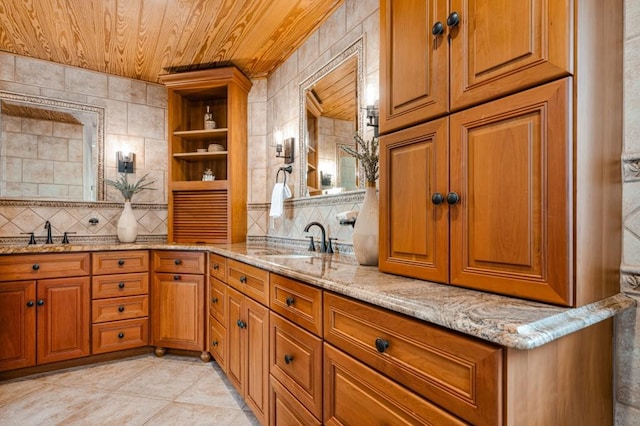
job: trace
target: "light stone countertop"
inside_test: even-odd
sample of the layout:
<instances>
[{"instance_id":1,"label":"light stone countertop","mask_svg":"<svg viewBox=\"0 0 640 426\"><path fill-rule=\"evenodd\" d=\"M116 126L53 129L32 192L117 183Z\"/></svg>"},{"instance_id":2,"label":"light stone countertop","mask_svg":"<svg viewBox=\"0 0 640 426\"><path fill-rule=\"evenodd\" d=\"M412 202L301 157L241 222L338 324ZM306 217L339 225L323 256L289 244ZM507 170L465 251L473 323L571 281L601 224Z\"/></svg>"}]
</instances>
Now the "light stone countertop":
<instances>
[{"instance_id":1,"label":"light stone countertop","mask_svg":"<svg viewBox=\"0 0 640 426\"><path fill-rule=\"evenodd\" d=\"M358 266L353 256L336 254L326 255L283 246L248 243L212 245L164 244L139 244L70 245L6 246L0 247L0 254L26 254L139 249L192 250L207 251L243 262L341 294L460 332L508 347L525 350L534 348L618 314L635 306L635 300L621 294L575 309L566 308L420 280L397 276L379 272L377 267Z\"/></svg>"}]
</instances>

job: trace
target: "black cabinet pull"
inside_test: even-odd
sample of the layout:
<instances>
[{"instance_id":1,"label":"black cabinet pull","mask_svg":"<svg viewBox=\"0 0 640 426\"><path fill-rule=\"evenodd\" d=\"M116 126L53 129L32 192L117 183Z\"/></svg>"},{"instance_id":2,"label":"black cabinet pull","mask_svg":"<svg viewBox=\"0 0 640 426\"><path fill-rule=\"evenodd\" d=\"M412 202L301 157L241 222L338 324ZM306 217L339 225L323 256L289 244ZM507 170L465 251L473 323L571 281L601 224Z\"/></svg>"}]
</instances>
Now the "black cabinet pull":
<instances>
[{"instance_id":1,"label":"black cabinet pull","mask_svg":"<svg viewBox=\"0 0 640 426\"><path fill-rule=\"evenodd\" d=\"M375 345L378 352L380 353L384 353L389 346L389 342L386 340L381 338L377 338L375 341Z\"/></svg>"},{"instance_id":2,"label":"black cabinet pull","mask_svg":"<svg viewBox=\"0 0 640 426\"><path fill-rule=\"evenodd\" d=\"M242 329L246 328L246 324L245 322L241 320L237 320L237 326Z\"/></svg>"},{"instance_id":3,"label":"black cabinet pull","mask_svg":"<svg viewBox=\"0 0 640 426\"><path fill-rule=\"evenodd\" d=\"M176 281L180 280L180 275L174 275L173 277L174 281Z\"/></svg>"},{"instance_id":4,"label":"black cabinet pull","mask_svg":"<svg viewBox=\"0 0 640 426\"><path fill-rule=\"evenodd\" d=\"M179 259L175 259L174 263L175 265L179 265L183 262Z\"/></svg>"},{"instance_id":5,"label":"black cabinet pull","mask_svg":"<svg viewBox=\"0 0 640 426\"><path fill-rule=\"evenodd\" d=\"M214 264L213 267L213 269L217 271L219 269L219 265L218 264Z\"/></svg>"},{"instance_id":6,"label":"black cabinet pull","mask_svg":"<svg viewBox=\"0 0 640 426\"><path fill-rule=\"evenodd\" d=\"M454 205L458 203L460 199L460 197L457 193L453 192L449 192L451 193L448 193L446 199L448 204L450 205Z\"/></svg>"},{"instance_id":7,"label":"black cabinet pull","mask_svg":"<svg viewBox=\"0 0 640 426\"><path fill-rule=\"evenodd\" d=\"M35 302L31 300L27 302L26 306L29 307L33 307L35 303L33 303Z\"/></svg>"},{"instance_id":8,"label":"black cabinet pull","mask_svg":"<svg viewBox=\"0 0 640 426\"><path fill-rule=\"evenodd\" d=\"M213 347L217 347L218 345L218 341L214 340L213 342L212 340L212 345Z\"/></svg>"},{"instance_id":9,"label":"black cabinet pull","mask_svg":"<svg viewBox=\"0 0 640 426\"><path fill-rule=\"evenodd\" d=\"M124 333L122 332L121 331L118 335L118 336L121 340L124 336Z\"/></svg>"},{"instance_id":10,"label":"black cabinet pull","mask_svg":"<svg viewBox=\"0 0 640 426\"><path fill-rule=\"evenodd\" d=\"M286 303L288 307L289 307L295 303L295 299L292 297L290 296L286 298Z\"/></svg>"},{"instance_id":11,"label":"black cabinet pull","mask_svg":"<svg viewBox=\"0 0 640 426\"><path fill-rule=\"evenodd\" d=\"M32 269L37 271L38 269L39 271L40 265L38 264L34 264L32 267Z\"/></svg>"},{"instance_id":12,"label":"black cabinet pull","mask_svg":"<svg viewBox=\"0 0 640 426\"><path fill-rule=\"evenodd\" d=\"M119 306L118 309L119 312L124 312L125 308L124 306Z\"/></svg>"},{"instance_id":13,"label":"black cabinet pull","mask_svg":"<svg viewBox=\"0 0 640 426\"><path fill-rule=\"evenodd\" d=\"M294 359L295 358L291 355L285 354L284 356L284 360L286 364L290 364Z\"/></svg>"},{"instance_id":14,"label":"black cabinet pull","mask_svg":"<svg viewBox=\"0 0 640 426\"><path fill-rule=\"evenodd\" d=\"M218 298L216 297L214 297L211 299L212 303L217 304L218 302Z\"/></svg>"},{"instance_id":15,"label":"black cabinet pull","mask_svg":"<svg viewBox=\"0 0 640 426\"><path fill-rule=\"evenodd\" d=\"M45 303L46 302L42 299L40 299L39 301L38 299L37 305L39 306L43 306Z\"/></svg>"},{"instance_id":16,"label":"black cabinet pull","mask_svg":"<svg viewBox=\"0 0 640 426\"><path fill-rule=\"evenodd\" d=\"M444 32L444 26L441 21L437 21L432 27L432 29L431 31L433 36L436 37L442 35Z\"/></svg>"},{"instance_id":17,"label":"black cabinet pull","mask_svg":"<svg viewBox=\"0 0 640 426\"><path fill-rule=\"evenodd\" d=\"M240 276L239 281L242 283L246 283L247 281L247 277L245 276Z\"/></svg>"},{"instance_id":18,"label":"black cabinet pull","mask_svg":"<svg viewBox=\"0 0 640 426\"><path fill-rule=\"evenodd\" d=\"M447 21L447 25L451 28L452 28L458 25L460 21L460 18L458 13L454 11L448 16Z\"/></svg>"},{"instance_id":19,"label":"black cabinet pull","mask_svg":"<svg viewBox=\"0 0 640 426\"><path fill-rule=\"evenodd\" d=\"M125 260L123 259L119 259L118 261L118 265L121 266L125 264Z\"/></svg>"},{"instance_id":20,"label":"black cabinet pull","mask_svg":"<svg viewBox=\"0 0 640 426\"><path fill-rule=\"evenodd\" d=\"M432 195L431 200L434 205L439 205L443 203L444 201L444 196L440 193L437 192Z\"/></svg>"},{"instance_id":21,"label":"black cabinet pull","mask_svg":"<svg viewBox=\"0 0 640 426\"><path fill-rule=\"evenodd\" d=\"M120 282L118 285L119 288L121 289L125 287L125 283L124 282Z\"/></svg>"}]
</instances>

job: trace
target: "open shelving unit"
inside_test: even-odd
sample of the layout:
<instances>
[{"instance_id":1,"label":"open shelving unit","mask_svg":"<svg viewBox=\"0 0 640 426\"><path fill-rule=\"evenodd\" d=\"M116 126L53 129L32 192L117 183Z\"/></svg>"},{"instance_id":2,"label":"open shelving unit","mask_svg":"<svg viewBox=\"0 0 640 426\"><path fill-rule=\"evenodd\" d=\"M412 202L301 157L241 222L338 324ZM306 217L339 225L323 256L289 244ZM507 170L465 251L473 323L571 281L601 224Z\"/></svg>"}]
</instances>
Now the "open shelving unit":
<instances>
[{"instance_id":1,"label":"open shelving unit","mask_svg":"<svg viewBox=\"0 0 640 426\"><path fill-rule=\"evenodd\" d=\"M168 241L179 243L220 243L245 241L246 233L247 164L247 98L252 84L235 66L159 76L160 80L168 89L169 161L168 174L169 196ZM217 126L213 129L204 129L204 116L208 106ZM211 169L216 177L214 181L202 181L205 169ZM222 150L210 151L209 146L213 144L222 146Z\"/></svg>"}]
</instances>

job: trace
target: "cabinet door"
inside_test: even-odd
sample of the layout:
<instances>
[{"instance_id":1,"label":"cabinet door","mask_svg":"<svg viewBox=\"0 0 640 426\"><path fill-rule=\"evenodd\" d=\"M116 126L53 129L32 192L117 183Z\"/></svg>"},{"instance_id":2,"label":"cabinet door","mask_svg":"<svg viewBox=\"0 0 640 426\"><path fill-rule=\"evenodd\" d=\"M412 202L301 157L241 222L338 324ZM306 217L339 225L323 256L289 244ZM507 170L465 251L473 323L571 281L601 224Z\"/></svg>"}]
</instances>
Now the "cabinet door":
<instances>
[{"instance_id":1,"label":"cabinet door","mask_svg":"<svg viewBox=\"0 0 640 426\"><path fill-rule=\"evenodd\" d=\"M226 358L227 360L227 377L241 395L243 394L242 385L245 381L246 369L244 366L246 362L246 341L243 337L242 331L246 324L246 318L244 315L244 297L240 292L228 287L225 295L226 301L226 315L227 345L228 350Z\"/></svg>"},{"instance_id":2,"label":"cabinet door","mask_svg":"<svg viewBox=\"0 0 640 426\"><path fill-rule=\"evenodd\" d=\"M67 278L39 280L37 284L37 364L54 362L86 356L90 353L90 277L78 277L76 278Z\"/></svg>"},{"instance_id":3,"label":"cabinet door","mask_svg":"<svg viewBox=\"0 0 640 426\"><path fill-rule=\"evenodd\" d=\"M437 21L444 23L447 17L447 0L382 0L380 4L380 28L381 34L380 71L381 90L380 97L380 130L383 134L448 113L448 94L449 54L446 33L435 38L431 33L432 27Z\"/></svg>"},{"instance_id":4,"label":"cabinet door","mask_svg":"<svg viewBox=\"0 0 640 426\"><path fill-rule=\"evenodd\" d=\"M36 359L36 286L35 281L23 281L21 282L8 282L0 283L0 342L0 371L35 365Z\"/></svg>"},{"instance_id":5,"label":"cabinet door","mask_svg":"<svg viewBox=\"0 0 640 426\"><path fill-rule=\"evenodd\" d=\"M247 404L261 423L265 424L267 419L269 378L269 309L249 298L245 296L245 301L246 311L245 316L247 323L246 329L243 329L247 342L246 347L247 371L244 396Z\"/></svg>"},{"instance_id":6,"label":"cabinet door","mask_svg":"<svg viewBox=\"0 0 640 426\"><path fill-rule=\"evenodd\" d=\"M386 272L410 276L433 281L446 282L448 278L448 251L449 237L448 230L449 210L445 200L448 190L448 119L444 118L381 137L380 148L381 167L380 192L380 237L379 270ZM443 197L438 205L434 204L432 197L438 193Z\"/></svg>"},{"instance_id":7,"label":"cabinet door","mask_svg":"<svg viewBox=\"0 0 640 426\"><path fill-rule=\"evenodd\" d=\"M569 306L574 301L573 287L570 282L570 265L573 257L568 243L573 240L571 223L572 209L571 145L570 92L571 82L568 78L451 115L451 189L460 195L460 201L450 208L451 224L451 283L509 295Z\"/></svg>"},{"instance_id":8,"label":"cabinet door","mask_svg":"<svg viewBox=\"0 0 640 426\"><path fill-rule=\"evenodd\" d=\"M157 273L153 277L152 298L152 312L153 344L157 346L178 349L204 351L205 321L204 293L205 289L204 276L200 275Z\"/></svg>"},{"instance_id":9,"label":"cabinet door","mask_svg":"<svg viewBox=\"0 0 640 426\"><path fill-rule=\"evenodd\" d=\"M573 15L573 2L568 0L547 1L533 0L527 2L484 0L450 0L450 12L458 12L461 22L449 31L451 42L451 88L450 99L452 112L457 110L546 82L572 73Z\"/></svg>"}]
</instances>

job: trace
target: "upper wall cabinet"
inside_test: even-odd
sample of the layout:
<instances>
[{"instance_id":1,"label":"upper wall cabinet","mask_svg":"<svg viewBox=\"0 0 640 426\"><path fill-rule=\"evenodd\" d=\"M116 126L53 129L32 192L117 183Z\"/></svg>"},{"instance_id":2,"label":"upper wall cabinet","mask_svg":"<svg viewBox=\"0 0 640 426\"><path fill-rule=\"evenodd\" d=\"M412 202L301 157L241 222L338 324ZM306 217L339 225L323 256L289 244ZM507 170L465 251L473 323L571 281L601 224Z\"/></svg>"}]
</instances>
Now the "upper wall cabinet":
<instances>
[{"instance_id":1,"label":"upper wall cabinet","mask_svg":"<svg viewBox=\"0 0 640 426\"><path fill-rule=\"evenodd\" d=\"M169 165L169 198L168 242L219 243L244 241L246 233L247 151L247 97L252 83L234 67L221 68L160 76L160 80L168 87Z\"/></svg>"},{"instance_id":2,"label":"upper wall cabinet","mask_svg":"<svg viewBox=\"0 0 640 426\"><path fill-rule=\"evenodd\" d=\"M383 134L534 86L572 73L571 47L573 39L572 2L566 0L550 2L539 0L524 2L485 0L381 0L381 81L387 83L382 86L380 108L380 130Z\"/></svg>"}]
</instances>

